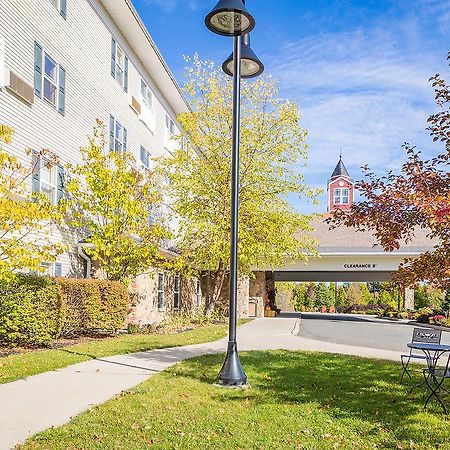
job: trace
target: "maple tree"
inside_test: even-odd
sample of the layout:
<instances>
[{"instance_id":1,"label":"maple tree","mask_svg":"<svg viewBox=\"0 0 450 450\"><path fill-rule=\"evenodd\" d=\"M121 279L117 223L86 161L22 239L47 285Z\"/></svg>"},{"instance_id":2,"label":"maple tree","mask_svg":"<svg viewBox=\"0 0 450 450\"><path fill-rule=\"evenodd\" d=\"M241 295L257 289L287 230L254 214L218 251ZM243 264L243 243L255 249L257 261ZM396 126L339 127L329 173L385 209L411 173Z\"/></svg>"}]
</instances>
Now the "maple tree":
<instances>
[{"instance_id":1,"label":"maple tree","mask_svg":"<svg viewBox=\"0 0 450 450\"><path fill-rule=\"evenodd\" d=\"M376 238L386 251L392 251L399 248L402 241L411 241L417 228L428 229L428 236L433 242L432 249L421 254L416 258L405 259L395 276L395 282L404 286L415 286L423 280L441 288L448 288L450 284L450 175L449 171L450 159L450 87L440 75L436 74L430 80L435 91L435 98L439 111L429 116L427 129L434 141L443 146L441 153L430 159L424 159L419 151L408 143L403 146L408 156L399 174L388 172L385 176L377 177L367 166L363 167L365 179L356 184L365 200L353 204L349 213L338 209L328 221L332 227L344 225L363 230L373 230ZM450 52L446 58L450 61Z\"/></svg>"},{"instance_id":2,"label":"maple tree","mask_svg":"<svg viewBox=\"0 0 450 450\"><path fill-rule=\"evenodd\" d=\"M46 196L37 192L32 193L30 189L30 180L38 160L36 160L28 168L16 157L0 146L0 280L10 279L17 271L43 271L42 262L55 262L57 256L63 252L66 247L61 243L52 242L49 238L50 230L61 219L56 207L52 204ZM0 143L7 146L12 143L13 130L8 126L0 124ZM58 163L55 157L49 150L43 149L35 155L50 167ZM26 151L27 155L31 157L31 151Z\"/></svg>"}]
</instances>

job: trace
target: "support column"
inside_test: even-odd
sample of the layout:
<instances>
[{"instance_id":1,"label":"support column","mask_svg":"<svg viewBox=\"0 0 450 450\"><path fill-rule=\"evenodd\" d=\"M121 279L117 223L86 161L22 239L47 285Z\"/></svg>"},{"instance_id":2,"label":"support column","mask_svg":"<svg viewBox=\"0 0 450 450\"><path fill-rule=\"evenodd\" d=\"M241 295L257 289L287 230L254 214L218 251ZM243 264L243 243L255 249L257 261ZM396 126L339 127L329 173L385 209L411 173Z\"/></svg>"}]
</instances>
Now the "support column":
<instances>
[{"instance_id":1,"label":"support column","mask_svg":"<svg viewBox=\"0 0 450 450\"><path fill-rule=\"evenodd\" d=\"M254 278L250 279L249 288L249 301L254 303L256 307L256 317L260 318L264 316L264 310L266 294L266 273L262 271L254 272ZM252 304L252 308L254 307Z\"/></svg>"},{"instance_id":2,"label":"support column","mask_svg":"<svg viewBox=\"0 0 450 450\"><path fill-rule=\"evenodd\" d=\"M405 288L405 302L404 304L405 310L410 310L414 309L414 289L410 288Z\"/></svg>"}]
</instances>

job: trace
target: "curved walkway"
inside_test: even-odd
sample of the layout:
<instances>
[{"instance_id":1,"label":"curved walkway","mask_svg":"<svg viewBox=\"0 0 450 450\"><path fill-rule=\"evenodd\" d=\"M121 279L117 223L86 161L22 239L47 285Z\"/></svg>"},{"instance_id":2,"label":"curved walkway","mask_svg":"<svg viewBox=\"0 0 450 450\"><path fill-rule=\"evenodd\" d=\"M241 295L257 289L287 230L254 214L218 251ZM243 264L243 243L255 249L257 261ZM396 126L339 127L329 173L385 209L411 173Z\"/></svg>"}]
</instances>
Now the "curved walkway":
<instances>
[{"instance_id":1,"label":"curved walkway","mask_svg":"<svg viewBox=\"0 0 450 450\"><path fill-rule=\"evenodd\" d=\"M143 382L150 376L166 369L177 362L194 357L209 354L225 352L227 340L222 339L215 342L109 357L80 363L61 369L29 377L25 379L6 384L0 385L0 450L7 450L32 435L48 428L66 423L74 416L113 397L123 391ZM257 319L238 328L239 350L272 350L279 349L319 351L398 361L400 352L339 344L303 338L298 335L300 320L293 318Z\"/></svg>"}]
</instances>

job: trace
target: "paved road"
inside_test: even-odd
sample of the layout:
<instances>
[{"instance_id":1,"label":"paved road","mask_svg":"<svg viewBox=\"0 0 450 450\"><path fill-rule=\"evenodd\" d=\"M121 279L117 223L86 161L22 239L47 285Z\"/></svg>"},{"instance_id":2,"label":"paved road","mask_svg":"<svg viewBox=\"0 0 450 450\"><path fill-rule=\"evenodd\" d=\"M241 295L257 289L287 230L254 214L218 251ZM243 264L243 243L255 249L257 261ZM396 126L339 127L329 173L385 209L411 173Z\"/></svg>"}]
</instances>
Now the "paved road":
<instances>
[{"instance_id":1,"label":"paved road","mask_svg":"<svg viewBox=\"0 0 450 450\"><path fill-rule=\"evenodd\" d=\"M122 390L131 388L157 373L182 360L200 355L223 352L226 348L227 342L223 339L215 342L183 347L128 354L88 361L7 384L0 385L0 450L9 449L29 436L52 426L57 426L69 421L72 417L119 394ZM409 341L413 327L403 325L344 320L342 316L330 317L326 320L321 316L306 315L299 321L296 315L273 319L257 319L238 328L239 350L259 350L278 349L320 351L399 361L400 351L404 350L405 343Z\"/></svg>"},{"instance_id":2,"label":"paved road","mask_svg":"<svg viewBox=\"0 0 450 450\"><path fill-rule=\"evenodd\" d=\"M421 325L413 325L403 322L390 322L378 319L351 315L311 313L301 313L300 327L298 335L303 338L325 342L370 348L397 351L401 352L406 350L406 343L410 342L412 334L413 328ZM450 332L443 332L442 337L442 343L450 344ZM295 314L283 314L284 317L289 316L294 318Z\"/></svg>"}]
</instances>

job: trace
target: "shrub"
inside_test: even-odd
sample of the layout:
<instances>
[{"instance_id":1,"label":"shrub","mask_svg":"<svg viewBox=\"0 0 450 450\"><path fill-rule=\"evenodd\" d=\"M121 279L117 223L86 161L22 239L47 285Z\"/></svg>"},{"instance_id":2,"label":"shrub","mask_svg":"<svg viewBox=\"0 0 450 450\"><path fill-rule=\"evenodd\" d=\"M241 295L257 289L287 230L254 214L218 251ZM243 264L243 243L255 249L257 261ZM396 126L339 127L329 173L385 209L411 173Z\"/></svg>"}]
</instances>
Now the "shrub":
<instances>
[{"instance_id":1,"label":"shrub","mask_svg":"<svg viewBox=\"0 0 450 450\"><path fill-rule=\"evenodd\" d=\"M441 325L445 325L447 324L447 320L444 315L436 314L438 315L431 316L429 319L429 323L432 324Z\"/></svg>"},{"instance_id":2,"label":"shrub","mask_svg":"<svg viewBox=\"0 0 450 450\"><path fill-rule=\"evenodd\" d=\"M71 336L89 334L101 330L111 332L123 327L129 302L129 296L126 288L122 283L102 280L66 279L59 279L58 283L61 289L61 293L65 315L65 320L62 332L62 336Z\"/></svg>"},{"instance_id":3,"label":"shrub","mask_svg":"<svg viewBox=\"0 0 450 450\"><path fill-rule=\"evenodd\" d=\"M418 310L417 313L416 321L420 323L429 323L429 319L433 314L433 310L430 308L422 308Z\"/></svg>"},{"instance_id":4,"label":"shrub","mask_svg":"<svg viewBox=\"0 0 450 450\"><path fill-rule=\"evenodd\" d=\"M89 331L99 328L99 322L97 319L100 315L100 293L98 287L92 280L74 279L59 279L58 283L60 287L65 319L62 330L62 336L69 337L87 333Z\"/></svg>"},{"instance_id":5,"label":"shrub","mask_svg":"<svg viewBox=\"0 0 450 450\"><path fill-rule=\"evenodd\" d=\"M388 306L384 304L369 304L365 305L359 304L354 304L350 305L340 306L336 307L337 312L341 313L360 314L372 314L383 315L388 308Z\"/></svg>"},{"instance_id":6,"label":"shrub","mask_svg":"<svg viewBox=\"0 0 450 450\"><path fill-rule=\"evenodd\" d=\"M10 281L0 283L0 342L10 345L44 346L50 344L53 339L57 338L60 334L64 316L61 306L61 298L58 286L53 278L31 275L18 275Z\"/></svg>"},{"instance_id":7,"label":"shrub","mask_svg":"<svg viewBox=\"0 0 450 450\"><path fill-rule=\"evenodd\" d=\"M107 330L116 330L123 327L127 315L130 302L129 293L126 287L123 283L115 281L98 280L97 282L100 293L101 328Z\"/></svg>"},{"instance_id":8,"label":"shrub","mask_svg":"<svg viewBox=\"0 0 450 450\"><path fill-rule=\"evenodd\" d=\"M100 280L91 280L54 278L32 275L18 275L10 281L0 283L0 342L8 345L39 346L49 345L53 340L61 336L75 336L95 332L99 330L111 332L123 327L129 302L128 292L125 286L120 283Z\"/></svg>"}]
</instances>

